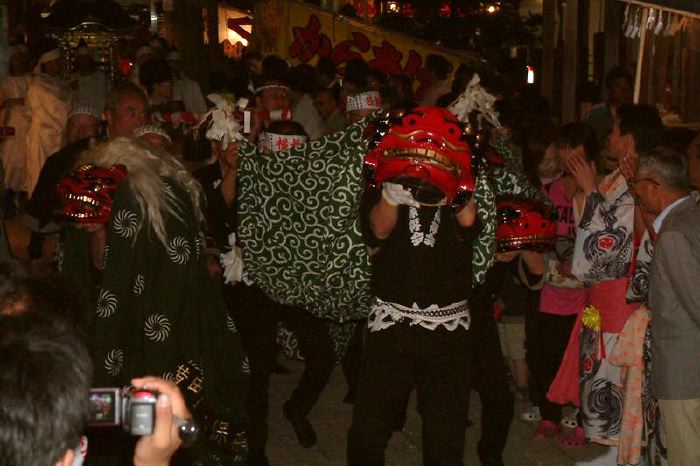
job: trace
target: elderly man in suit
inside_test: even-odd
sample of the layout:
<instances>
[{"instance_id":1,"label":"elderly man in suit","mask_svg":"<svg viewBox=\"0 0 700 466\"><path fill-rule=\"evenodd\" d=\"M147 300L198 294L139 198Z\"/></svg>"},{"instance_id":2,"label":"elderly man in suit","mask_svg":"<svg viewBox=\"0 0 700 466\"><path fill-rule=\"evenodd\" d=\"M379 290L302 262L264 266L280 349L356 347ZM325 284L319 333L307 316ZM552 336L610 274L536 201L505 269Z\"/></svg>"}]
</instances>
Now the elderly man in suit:
<instances>
[{"instance_id":1,"label":"elderly man in suit","mask_svg":"<svg viewBox=\"0 0 700 466\"><path fill-rule=\"evenodd\" d=\"M656 235L654 256L651 267L649 297L653 317L651 323L651 346L653 366L651 377L654 394L659 400L662 421L668 439L668 463L674 466L700 466L700 355L700 290L697 274L700 269L700 200L697 192L689 193L687 158L671 148L657 147L640 156L633 184L636 198L642 210L656 216L652 226Z\"/></svg>"}]
</instances>

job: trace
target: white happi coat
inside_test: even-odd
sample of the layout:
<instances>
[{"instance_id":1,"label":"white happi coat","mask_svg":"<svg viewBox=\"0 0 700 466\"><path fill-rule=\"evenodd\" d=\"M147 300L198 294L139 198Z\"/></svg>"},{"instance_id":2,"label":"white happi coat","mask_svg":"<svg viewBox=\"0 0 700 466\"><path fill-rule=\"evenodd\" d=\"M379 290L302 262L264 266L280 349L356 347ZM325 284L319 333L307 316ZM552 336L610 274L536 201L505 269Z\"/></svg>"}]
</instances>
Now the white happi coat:
<instances>
[{"instance_id":1,"label":"white happi coat","mask_svg":"<svg viewBox=\"0 0 700 466\"><path fill-rule=\"evenodd\" d=\"M29 126L30 120L25 100L21 103L10 103L9 99L25 99L31 80L31 74L20 76L12 76L8 75L0 88L0 102L4 102L3 108L0 114L0 124L14 128L15 134L4 139L0 147L0 155L4 169L4 180L6 188L16 191L25 191L26 133Z\"/></svg>"},{"instance_id":2,"label":"white happi coat","mask_svg":"<svg viewBox=\"0 0 700 466\"><path fill-rule=\"evenodd\" d=\"M68 106L66 100L63 80L42 73L34 76L26 96L26 104L30 114L30 124L26 138L27 148L26 171L26 185L28 194L31 195L36 184L42 167L48 157L55 153L63 146L64 132L67 120Z\"/></svg>"}]
</instances>

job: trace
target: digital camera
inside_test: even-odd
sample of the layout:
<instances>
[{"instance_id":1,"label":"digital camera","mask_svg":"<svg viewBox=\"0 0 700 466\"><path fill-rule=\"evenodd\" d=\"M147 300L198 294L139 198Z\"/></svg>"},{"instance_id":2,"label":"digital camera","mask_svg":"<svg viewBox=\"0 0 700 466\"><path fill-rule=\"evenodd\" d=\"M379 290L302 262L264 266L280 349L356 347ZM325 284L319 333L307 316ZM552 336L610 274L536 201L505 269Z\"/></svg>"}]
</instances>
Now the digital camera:
<instances>
[{"instance_id":1,"label":"digital camera","mask_svg":"<svg viewBox=\"0 0 700 466\"><path fill-rule=\"evenodd\" d=\"M152 434L155 418L155 410L157 398L157 393L145 390L137 390L125 395L120 388L92 388L89 396L90 406L90 417L88 421L88 425L97 427L122 426L125 432L138 436L143 436Z\"/></svg>"}]
</instances>

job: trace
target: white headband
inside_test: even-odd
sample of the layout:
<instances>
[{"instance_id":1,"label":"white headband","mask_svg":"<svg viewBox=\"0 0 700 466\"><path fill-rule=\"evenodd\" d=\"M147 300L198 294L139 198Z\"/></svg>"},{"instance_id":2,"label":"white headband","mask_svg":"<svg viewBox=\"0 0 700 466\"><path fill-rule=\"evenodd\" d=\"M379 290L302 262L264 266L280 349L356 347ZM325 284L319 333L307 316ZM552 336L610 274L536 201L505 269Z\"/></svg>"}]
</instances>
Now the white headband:
<instances>
[{"instance_id":1,"label":"white headband","mask_svg":"<svg viewBox=\"0 0 700 466\"><path fill-rule=\"evenodd\" d=\"M273 133L264 132L260 134L259 142L261 150L269 152L276 152L294 148L305 143L307 141L307 137L302 135L284 135Z\"/></svg>"},{"instance_id":2,"label":"white headband","mask_svg":"<svg viewBox=\"0 0 700 466\"><path fill-rule=\"evenodd\" d=\"M254 90L254 94L257 95L263 91L269 89L277 88L282 89L289 91L289 87L282 84L268 84L270 85L265 85L257 88Z\"/></svg>"},{"instance_id":3,"label":"white headband","mask_svg":"<svg viewBox=\"0 0 700 466\"><path fill-rule=\"evenodd\" d=\"M90 106L86 105L83 105L72 108L68 114L68 119L75 115L79 115L80 114L93 116L99 120L102 120L101 112L98 111L94 108Z\"/></svg>"},{"instance_id":4,"label":"white headband","mask_svg":"<svg viewBox=\"0 0 700 466\"><path fill-rule=\"evenodd\" d=\"M132 133L132 137L137 138L149 134L154 134L162 137L166 139L171 146L172 142L170 135L164 130L160 127L155 125L147 125L149 124L138 127Z\"/></svg>"},{"instance_id":5,"label":"white headband","mask_svg":"<svg viewBox=\"0 0 700 466\"><path fill-rule=\"evenodd\" d=\"M381 108L381 98L379 92L375 91L370 91L352 95L347 97L346 110L350 111L366 109L376 110Z\"/></svg>"}]
</instances>

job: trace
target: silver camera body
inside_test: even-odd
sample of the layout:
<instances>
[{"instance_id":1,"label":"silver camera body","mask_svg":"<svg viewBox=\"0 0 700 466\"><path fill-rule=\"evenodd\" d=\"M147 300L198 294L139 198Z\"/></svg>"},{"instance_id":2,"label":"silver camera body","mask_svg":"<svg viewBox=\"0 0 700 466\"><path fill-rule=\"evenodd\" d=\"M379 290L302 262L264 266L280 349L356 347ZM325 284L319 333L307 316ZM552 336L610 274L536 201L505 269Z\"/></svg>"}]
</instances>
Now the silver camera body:
<instances>
[{"instance_id":1,"label":"silver camera body","mask_svg":"<svg viewBox=\"0 0 700 466\"><path fill-rule=\"evenodd\" d=\"M136 390L125 395L120 388L92 388L90 392L90 418L87 425L99 427L111 427L121 425L125 432L138 436L151 435L155 420L155 410L157 399L157 393L145 390Z\"/></svg>"}]
</instances>

